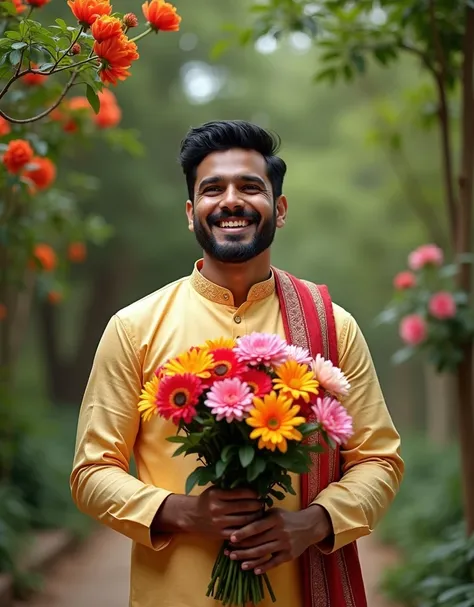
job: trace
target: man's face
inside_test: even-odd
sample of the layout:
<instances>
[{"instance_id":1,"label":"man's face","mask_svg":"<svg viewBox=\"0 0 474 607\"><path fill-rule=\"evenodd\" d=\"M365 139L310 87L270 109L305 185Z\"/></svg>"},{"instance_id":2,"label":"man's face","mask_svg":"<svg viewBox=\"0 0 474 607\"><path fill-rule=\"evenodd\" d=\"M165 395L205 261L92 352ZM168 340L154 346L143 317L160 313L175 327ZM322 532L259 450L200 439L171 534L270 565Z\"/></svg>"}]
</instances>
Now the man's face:
<instances>
[{"instance_id":1,"label":"man's face","mask_svg":"<svg viewBox=\"0 0 474 607\"><path fill-rule=\"evenodd\" d=\"M191 229L195 232L197 241L207 254L218 261L230 263L243 263L255 257L267 249L272 244L277 227L283 227L286 211L286 199L281 195L275 204L271 184L267 176L265 159L258 153L252 150L233 149L223 152L216 152L207 156L198 167L196 176L194 205L188 200L187 207L187 214Z\"/></svg>"}]
</instances>

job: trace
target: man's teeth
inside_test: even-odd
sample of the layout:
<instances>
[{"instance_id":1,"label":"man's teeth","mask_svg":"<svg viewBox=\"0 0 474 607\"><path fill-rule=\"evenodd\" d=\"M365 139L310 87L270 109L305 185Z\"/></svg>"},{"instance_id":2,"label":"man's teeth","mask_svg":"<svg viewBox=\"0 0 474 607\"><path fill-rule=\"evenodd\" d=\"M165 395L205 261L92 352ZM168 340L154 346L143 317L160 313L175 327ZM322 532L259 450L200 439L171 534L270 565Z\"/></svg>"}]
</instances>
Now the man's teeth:
<instances>
[{"instance_id":1,"label":"man's teeth","mask_svg":"<svg viewBox=\"0 0 474 607\"><path fill-rule=\"evenodd\" d=\"M249 225L249 221L245 220L233 220L229 221L223 221L219 222L219 226L222 228L231 228L246 227Z\"/></svg>"}]
</instances>

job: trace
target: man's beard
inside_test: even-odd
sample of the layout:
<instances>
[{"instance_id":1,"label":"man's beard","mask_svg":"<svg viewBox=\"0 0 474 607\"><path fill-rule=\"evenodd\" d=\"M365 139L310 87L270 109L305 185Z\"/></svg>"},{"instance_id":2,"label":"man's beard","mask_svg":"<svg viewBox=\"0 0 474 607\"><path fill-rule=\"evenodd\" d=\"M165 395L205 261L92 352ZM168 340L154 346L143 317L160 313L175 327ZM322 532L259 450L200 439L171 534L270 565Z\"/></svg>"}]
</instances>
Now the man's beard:
<instances>
[{"instance_id":1,"label":"man's beard","mask_svg":"<svg viewBox=\"0 0 474 607\"><path fill-rule=\"evenodd\" d=\"M238 234L234 236L230 234L226 236L226 242L221 244L217 242L213 233L207 231L194 215L193 221L195 237L202 248L209 256L218 261L228 263L244 263L254 258L270 247L274 239L276 228L276 210L271 218L267 220L258 228L261 218L259 214L255 212L251 213L240 210L231 213L227 212L222 212L216 213L207 217L207 221L209 228L214 227L220 221L231 218L247 219L256 226L254 237L250 242L244 243L240 242L242 236Z\"/></svg>"}]
</instances>

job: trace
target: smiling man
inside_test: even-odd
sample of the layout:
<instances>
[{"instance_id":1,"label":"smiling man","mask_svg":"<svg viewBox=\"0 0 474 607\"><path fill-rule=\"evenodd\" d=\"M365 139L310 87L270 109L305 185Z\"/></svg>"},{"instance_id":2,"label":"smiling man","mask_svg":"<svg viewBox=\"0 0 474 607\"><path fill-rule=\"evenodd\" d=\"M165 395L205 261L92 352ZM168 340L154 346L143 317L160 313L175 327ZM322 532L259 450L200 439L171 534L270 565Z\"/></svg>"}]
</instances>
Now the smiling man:
<instances>
[{"instance_id":1,"label":"smiling man","mask_svg":"<svg viewBox=\"0 0 474 607\"><path fill-rule=\"evenodd\" d=\"M203 258L197 262L191 275L168 285L113 315L100 342L81 409L71 486L74 499L80 509L133 540L130 605L136 607L209 607L219 603L205 596L214 561L223 539L232 540L231 557L260 574L268 571L278 602L266 598L261 607L364 607L366 601L355 541L373 530L397 493L403 472L399 436L391 421L365 339L352 315L331 301L327 289L298 279L271 266L270 249L277 230L286 223L288 204L282 189L287 165L277 156L278 140L266 131L245 121L212 122L191 130L182 144L180 158L189 191L186 212L189 226L203 250ZM220 337L233 338L256 331L277 334L294 344L310 348L314 356L319 352L340 366L351 384L351 393L344 402L354 422L354 434L345 446L315 456L310 474L292 480L297 495L290 495L263 515L258 497L248 490L221 491L209 488L183 496L185 480L197 463L190 457L172 458L173 445L165 441L175 430L172 424L157 416L142 426L137 406L142 387L162 363L192 346ZM137 465L138 479L129 475L129 463L133 452Z\"/></svg>"}]
</instances>

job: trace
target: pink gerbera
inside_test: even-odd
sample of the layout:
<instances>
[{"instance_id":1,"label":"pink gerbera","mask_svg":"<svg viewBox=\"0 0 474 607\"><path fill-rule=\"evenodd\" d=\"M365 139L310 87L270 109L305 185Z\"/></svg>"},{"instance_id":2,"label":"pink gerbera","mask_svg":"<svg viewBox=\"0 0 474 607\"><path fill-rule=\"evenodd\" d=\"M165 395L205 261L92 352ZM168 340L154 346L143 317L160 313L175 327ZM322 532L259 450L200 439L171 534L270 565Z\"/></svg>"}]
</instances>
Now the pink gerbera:
<instances>
[{"instance_id":1,"label":"pink gerbera","mask_svg":"<svg viewBox=\"0 0 474 607\"><path fill-rule=\"evenodd\" d=\"M288 345L286 351L288 360L293 360L300 364L304 364L311 365L313 359L312 358L309 351L307 349L300 346Z\"/></svg>"},{"instance_id":2,"label":"pink gerbera","mask_svg":"<svg viewBox=\"0 0 474 607\"><path fill-rule=\"evenodd\" d=\"M316 420L321 426L323 430L327 433L328 437L338 444L343 444L352 436L353 432L352 418L348 414L345 408L335 399L331 397L317 398L316 403L311 408L316 418Z\"/></svg>"},{"instance_id":3,"label":"pink gerbera","mask_svg":"<svg viewBox=\"0 0 474 607\"><path fill-rule=\"evenodd\" d=\"M287 361L287 345L286 341L276 335L263 333L254 333L242 337L237 340L237 344L234 350L237 356L240 361L252 366L256 366L262 364L269 366L277 366Z\"/></svg>"},{"instance_id":4,"label":"pink gerbera","mask_svg":"<svg viewBox=\"0 0 474 607\"><path fill-rule=\"evenodd\" d=\"M339 368L334 366L332 362L323 358L319 353L315 359L312 365L315 377L322 388L333 395L338 397L343 396L347 396L350 388L350 384L344 374Z\"/></svg>"},{"instance_id":5,"label":"pink gerbera","mask_svg":"<svg viewBox=\"0 0 474 607\"><path fill-rule=\"evenodd\" d=\"M225 418L227 422L231 422L235 419L241 421L246 413L253 407L253 395L251 390L247 383L241 381L238 377L234 377L215 382L209 391L204 404L209 407L216 416L217 422Z\"/></svg>"}]
</instances>

